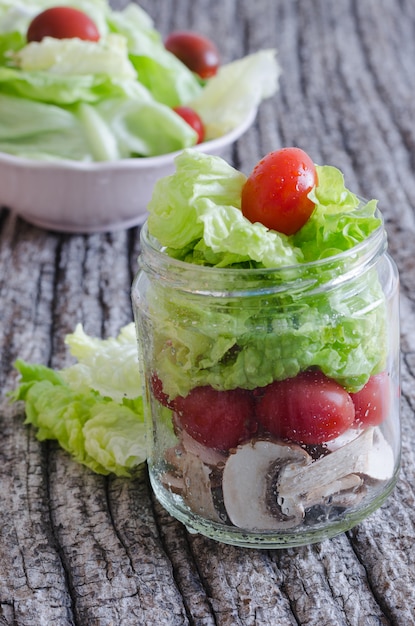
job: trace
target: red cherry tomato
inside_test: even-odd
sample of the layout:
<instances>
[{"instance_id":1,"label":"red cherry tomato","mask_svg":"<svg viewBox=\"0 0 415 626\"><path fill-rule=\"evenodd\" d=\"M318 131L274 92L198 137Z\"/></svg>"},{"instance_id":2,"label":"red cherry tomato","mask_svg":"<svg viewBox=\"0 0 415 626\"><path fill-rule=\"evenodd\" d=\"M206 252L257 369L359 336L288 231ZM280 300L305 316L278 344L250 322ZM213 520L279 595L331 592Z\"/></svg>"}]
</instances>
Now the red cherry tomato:
<instances>
[{"instance_id":1,"label":"red cherry tomato","mask_svg":"<svg viewBox=\"0 0 415 626\"><path fill-rule=\"evenodd\" d=\"M51 37L59 39L72 38L78 38L83 40L98 41L100 37L99 32L94 22L83 12L74 8L65 6L57 6L45 10L36 16L30 24L27 33L27 42L39 42L45 37Z\"/></svg>"},{"instance_id":2,"label":"red cherry tomato","mask_svg":"<svg viewBox=\"0 0 415 626\"><path fill-rule=\"evenodd\" d=\"M216 74L220 63L219 54L217 47L210 39L196 33L189 31L176 31L167 36L164 43L167 50L173 54L192 71L204 79L210 78Z\"/></svg>"},{"instance_id":3,"label":"red cherry tomato","mask_svg":"<svg viewBox=\"0 0 415 626\"><path fill-rule=\"evenodd\" d=\"M174 400L174 406L180 426L198 442L210 447L226 450L235 446L240 442L247 439L256 431L257 425L253 419L254 407L253 397L248 390L236 389L221 391L208 386L202 386L193 388L186 397L177 396Z\"/></svg>"},{"instance_id":4,"label":"red cherry tomato","mask_svg":"<svg viewBox=\"0 0 415 626\"><path fill-rule=\"evenodd\" d=\"M164 391L162 382L158 376L154 371L151 376L151 388L154 398L164 406L169 408L173 408L173 405L168 396Z\"/></svg>"},{"instance_id":5,"label":"red cherry tomato","mask_svg":"<svg viewBox=\"0 0 415 626\"><path fill-rule=\"evenodd\" d=\"M196 132L198 136L197 144L203 142L204 138L204 128L203 123L200 117L192 108L184 106L179 106L172 109L186 121Z\"/></svg>"},{"instance_id":6,"label":"red cherry tomato","mask_svg":"<svg viewBox=\"0 0 415 626\"><path fill-rule=\"evenodd\" d=\"M260 222L269 228L288 235L294 234L306 223L314 209L314 204L307 196L312 189L317 183L317 174L315 166L311 159L302 149L291 147L269 153L256 165L247 180L242 190L241 209L244 216L252 222Z\"/></svg>"},{"instance_id":7,"label":"red cherry tomato","mask_svg":"<svg viewBox=\"0 0 415 626\"><path fill-rule=\"evenodd\" d=\"M376 426L383 422L387 417L389 412L391 395L390 382L387 372L383 372L379 374L371 376L365 386L358 392L350 394L355 407L355 421L364 426Z\"/></svg>"},{"instance_id":8,"label":"red cherry tomato","mask_svg":"<svg viewBox=\"0 0 415 626\"><path fill-rule=\"evenodd\" d=\"M336 382L328 378L319 371L310 370L300 373L295 377L272 383L265 387L262 394L257 401L256 414L258 421L268 432L277 437L303 444L319 444L337 437L351 427L355 418L355 409L351 398L347 391Z\"/></svg>"}]
</instances>

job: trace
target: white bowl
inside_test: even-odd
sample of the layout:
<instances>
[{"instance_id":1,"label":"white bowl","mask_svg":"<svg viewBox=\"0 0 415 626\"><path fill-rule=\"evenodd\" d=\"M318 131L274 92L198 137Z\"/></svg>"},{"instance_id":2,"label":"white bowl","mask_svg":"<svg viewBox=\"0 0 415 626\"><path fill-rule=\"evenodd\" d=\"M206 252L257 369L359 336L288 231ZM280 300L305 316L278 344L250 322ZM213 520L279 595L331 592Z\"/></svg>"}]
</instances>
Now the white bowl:
<instances>
[{"instance_id":1,"label":"white bowl","mask_svg":"<svg viewBox=\"0 0 415 626\"><path fill-rule=\"evenodd\" d=\"M0 205L8 207L32 224L55 231L90 233L128 228L143 223L147 214L146 208L151 196L156 180L174 172L174 159L179 152L169 154L153 157L124 159L112 162L88 163L67 160L55 161L37 161L0 153ZM221 155L228 146L239 138L254 121L256 113L254 109L243 123L224 136L197 145L196 149L209 154Z\"/></svg>"}]
</instances>

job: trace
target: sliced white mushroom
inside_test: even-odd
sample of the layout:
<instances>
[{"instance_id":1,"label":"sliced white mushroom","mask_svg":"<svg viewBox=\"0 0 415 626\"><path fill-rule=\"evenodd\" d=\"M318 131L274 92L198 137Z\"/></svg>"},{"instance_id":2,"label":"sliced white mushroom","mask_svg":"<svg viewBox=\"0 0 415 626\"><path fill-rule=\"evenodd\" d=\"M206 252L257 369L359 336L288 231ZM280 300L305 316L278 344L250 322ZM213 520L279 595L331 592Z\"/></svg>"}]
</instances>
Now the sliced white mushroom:
<instances>
[{"instance_id":1,"label":"sliced white mushroom","mask_svg":"<svg viewBox=\"0 0 415 626\"><path fill-rule=\"evenodd\" d=\"M276 483L276 478L282 467L304 467L311 463L312 459L310 455L298 445L254 439L244 444L239 445L230 455L225 465L222 484L224 505L230 520L235 526L251 530L271 530L289 528L297 525L300 520L297 515L290 516L283 515L277 502Z\"/></svg>"},{"instance_id":2,"label":"sliced white mushroom","mask_svg":"<svg viewBox=\"0 0 415 626\"><path fill-rule=\"evenodd\" d=\"M166 473L164 482L173 492L181 494L184 500L194 513L218 522L224 522L224 508L231 523L238 527L250 530L273 530L293 528L301 523L307 511L316 506L332 506L347 507L354 506L365 496L368 484L387 480L392 477L395 463L393 451L379 428L369 428L359 434L344 438L344 444L339 447L335 445L329 453L315 460L299 445L272 441L268 439L255 439L240 445L226 457L223 453L211 451L205 454L205 448L190 438L166 452L166 459L175 471ZM214 496L219 487L223 465L222 487L223 501Z\"/></svg>"},{"instance_id":3,"label":"sliced white mushroom","mask_svg":"<svg viewBox=\"0 0 415 626\"><path fill-rule=\"evenodd\" d=\"M217 466L224 465L227 455L225 452L217 449L208 447L197 441L193 438L183 429L180 434L180 440L184 450L193 454L199 457L203 463L213 466Z\"/></svg>"},{"instance_id":4,"label":"sliced white mushroom","mask_svg":"<svg viewBox=\"0 0 415 626\"><path fill-rule=\"evenodd\" d=\"M392 448L384 436L380 428L375 428L373 435L373 445L368 455L366 464L360 471L365 477L371 481L386 481L393 477L395 466L395 458Z\"/></svg>"},{"instance_id":5,"label":"sliced white mushroom","mask_svg":"<svg viewBox=\"0 0 415 626\"><path fill-rule=\"evenodd\" d=\"M364 476L374 480L385 480L393 469L393 452L391 462L389 450L387 456L387 466L382 468L379 453L380 449L387 450L388 443L378 436L374 437L374 428L369 428L353 439L305 468L290 466L282 468L277 482L278 502L284 515L299 515L304 514L305 509L317 504L324 504L328 501L332 502L340 502L348 491L347 502L351 501L350 492L356 492L362 484ZM359 494L356 498L356 503L361 498Z\"/></svg>"},{"instance_id":6,"label":"sliced white mushroom","mask_svg":"<svg viewBox=\"0 0 415 626\"><path fill-rule=\"evenodd\" d=\"M202 462L198 456L188 453L186 453L183 469L183 477L184 487L182 495L184 501L194 513L212 521L222 522L214 503L212 492L212 487L211 478L212 470L209 466Z\"/></svg>"},{"instance_id":7,"label":"sliced white mushroom","mask_svg":"<svg viewBox=\"0 0 415 626\"><path fill-rule=\"evenodd\" d=\"M198 455L186 450L184 444L180 443L165 450L164 457L171 469L163 473L160 478L163 485L173 493L180 495L187 504L195 513L212 520L217 521L221 520L214 502L212 489L220 485L219 470L215 467L205 463ZM219 455L222 467L224 463L223 455ZM213 456L208 458L212 460Z\"/></svg>"},{"instance_id":8,"label":"sliced white mushroom","mask_svg":"<svg viewBox=\"0 0 415 626\"><path fill-rule=\"evenodd\" d=\"M333 439L324 443L324 447L329 451L332 452L345 445L351 441L357 438L364 430L360 428L348 428L345 432Z\"/></svg>"},{"instance_id":9,"label":"sliced white mushroom","mask_svg":"<svg viewBox=\"0 0 415 626\"><path fill-rule=\"evenodd\" d=\"M301 506L307 508L317 504L323 504L329 500L331 501L336 494L343 494L352 490L355 490L361 486L363 482L362 478L356 474L349 474L337 480L335 480L325 485L320 485L316 484L313 489L304 494L301 498ZM281 493L279 491L279 498L282 498Z\"/></svg>"},{"instance_id":10,"label":"sliced white mushroom","mask_svg":"<svg viewBox=\"0 0 415 626\"><path fill-rule=\"evenodd\" d=\"M184 480L182 476L177 474L173 472L165 472L160 475L160 480L164 487L173 493L180 495L184 492Z\"/></svg>"}]
</instances>

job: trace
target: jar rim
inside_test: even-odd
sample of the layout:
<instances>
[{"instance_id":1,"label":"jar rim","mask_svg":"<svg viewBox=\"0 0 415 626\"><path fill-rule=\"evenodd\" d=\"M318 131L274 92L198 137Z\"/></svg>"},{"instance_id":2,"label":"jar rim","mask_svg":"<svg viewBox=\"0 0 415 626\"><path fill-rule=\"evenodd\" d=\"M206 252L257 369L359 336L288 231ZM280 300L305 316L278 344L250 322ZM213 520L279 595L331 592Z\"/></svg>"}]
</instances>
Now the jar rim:
<instances>
[{"instance_id":1,"label":"jar rim","mask_svg":"<svg viewBox=\"0 0 415 626\"><path fill-rule=\"evenodd\" d=\"M149 233L147 219L143 224L140 231L141 255L145 252L150 253L154 260L158 259L162 263L168 263L169 271L176 269L181 272L189 270L203 274L207 272L210 277L227 275L229 277L258 277L265 274L269 275L290 272L303 272L323 270L337 263L341 266L344 261L356 258L361 262L366 256L370 259L385 251L387 244L387 237L384 225L384 217L377 207L374 216L380 220L379 226L365 239L354 246L337 254L306 262L274 267L241 268L208 266L190 263L170 256L165 253L165 248L160 245L157 239Z\"/></svg>"}]
</instances>

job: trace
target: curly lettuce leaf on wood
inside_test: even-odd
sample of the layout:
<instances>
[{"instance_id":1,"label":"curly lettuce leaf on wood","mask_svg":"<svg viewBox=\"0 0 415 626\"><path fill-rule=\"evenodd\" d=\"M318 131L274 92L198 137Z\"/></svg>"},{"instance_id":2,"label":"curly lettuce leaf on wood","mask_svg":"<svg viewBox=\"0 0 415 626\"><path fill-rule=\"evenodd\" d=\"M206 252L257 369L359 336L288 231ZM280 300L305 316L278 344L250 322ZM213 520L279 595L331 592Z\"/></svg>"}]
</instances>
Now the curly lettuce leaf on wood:
<instances>
[{"instance_id":1,"label":"curly lettuce leaf on wood","mask_svg":"<svg viewBox=\"0 0 415 626\"><path fill-rule=\"evenodd\" d=\"M14 401L25 401L26 423L34 425L39 441L53 439L76 460L97 473L105 475L113 473L119 476L130 476L146 460L146 429L144 421L134 324L131 323L120 330L119 337L102 340L87 336L80 324L66 339L72 354L79 361L70 367L57 371L40 364L28 364L21 360L16 361L15 366L21 375L19 385L11 395Z\"/></svg>"}]
</instances>

